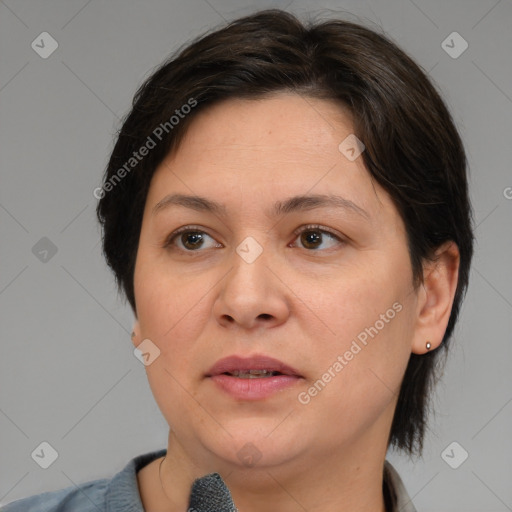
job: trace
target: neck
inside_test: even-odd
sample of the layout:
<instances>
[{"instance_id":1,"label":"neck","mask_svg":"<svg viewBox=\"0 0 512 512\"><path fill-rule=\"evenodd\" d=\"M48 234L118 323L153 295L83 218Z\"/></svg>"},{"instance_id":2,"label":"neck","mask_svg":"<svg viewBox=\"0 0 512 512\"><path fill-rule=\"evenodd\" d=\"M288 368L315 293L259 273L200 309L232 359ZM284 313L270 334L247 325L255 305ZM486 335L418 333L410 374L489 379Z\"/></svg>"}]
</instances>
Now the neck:
<instances>
[{"instance_id":1,"label":"neck","mask_svg":"<svg viewBox=\"0 0 512 512\"><path fill-rule=\"evenodd\" d=\"M171 431L169 435L169 444L166 459L158 459L141 470L137 476L144 508L156 512L180 512L188 508L191 487L194 480L208 473L215 471L221 474L232 495L237 508L246 512L260 512L266 510L278 510L282 512L346 512L386 512L382 487L385 449L366 445L364 451L356 443L345 449L322 454L315 453L315 460L292 461L279 467L249 468L220 463L214 468L201 467L193 462Z\"/></svg>"},{"instance_id":2,"label":"neck","mask_svg":"<svg viewBox=\"0 0 512 512\"><path fill-rule=\"evenodd\" d=\"M367 459L361 456L361 450L349 450L320 454L315 460L291 461L289 467L267 468L257 471L250 469L234 471L228 475L225 481L232 494L235 503L239 509L245 512L260 512L266 510L278 510L282 512L369 512L386 512L383 491L383 473L385 453L377 458L375 452Z\"/></svg>"}]
</instances>

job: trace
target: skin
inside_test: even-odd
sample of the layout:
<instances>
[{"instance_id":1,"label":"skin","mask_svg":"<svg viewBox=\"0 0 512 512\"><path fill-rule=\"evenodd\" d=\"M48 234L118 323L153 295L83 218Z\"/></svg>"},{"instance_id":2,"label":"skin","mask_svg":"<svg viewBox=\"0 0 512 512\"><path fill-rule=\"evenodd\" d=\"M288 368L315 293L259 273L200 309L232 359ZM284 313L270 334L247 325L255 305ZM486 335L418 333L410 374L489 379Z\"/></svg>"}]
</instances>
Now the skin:
<instances>
[{"instance_id":1,"label":"skin","mask_svg":"<svg viewBox=\"0 0 512 512\"><path fill-rule=\"evenodd\" d=\"M387 193L371 179L360 157L350 162L337 147L353 131L350 116L333 102L280 93L261 100L228 100L201 112L191 125L178 150L168 156L153 175L145 207L134 276L137 315L134 346L148 337L160 350L160 356L146 368L152 392L170 428L167 454L159 474L160 458L138 472L138 482L144 507L153 512L186 511L192 480L214 471L222 475L240 511L278 510L282 512L385 511L382 490L383 467L397 395L411 353L424 354L427 339L434 349L441 343L450 314L458 276L459 254L453 242L439 248L437 264L424 264L424 283L415 289L403 222ZM303 378L293 386L261 401L238 401L220 390L205 374L217 360L230 355L267 354L299 370ZM403 307L306 406L298 401L298 393L306 392L350 347L353 340L397 303ZM367 213L367 218L347 208L324 207L272 216L267 214L274 204L296 195L336 194L352 201ZM216 214L173 205L154 214L152 208L168 194L198 195L223 204L227 212ZM204 232L201 248L187 251L179 235L168 247L165 242L176 229L190 225ZM250 265L236 253L237 246L249 235L259 243L264 252ZM250 468L236 455L248 442L256 447L262 458ZM316 223L317 244L295 231ZM338 238L317 229L331 230Z\"/></svg>"}]
</instances>

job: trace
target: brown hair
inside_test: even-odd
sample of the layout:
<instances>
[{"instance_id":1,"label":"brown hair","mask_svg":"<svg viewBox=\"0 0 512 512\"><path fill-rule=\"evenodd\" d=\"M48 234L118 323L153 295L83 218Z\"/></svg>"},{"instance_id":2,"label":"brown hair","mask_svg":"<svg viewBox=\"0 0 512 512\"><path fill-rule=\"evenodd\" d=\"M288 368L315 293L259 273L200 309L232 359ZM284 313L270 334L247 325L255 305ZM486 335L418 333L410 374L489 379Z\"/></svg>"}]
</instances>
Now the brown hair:
<instances>
[{"instance_id":1,"label":"brown hair","mask_svg":"<svg viewBox=\"0 0 512 512\"><path fill-rule=\"evenodd\" d=\"M135 95L132 109L124 121L105 173L97 214L103 229L103 251L120 287L136 313L133 277L144 206L151 179L158 165L170 151L176 150L190 123L199 111L222 100L232 98L260 98L273 92L288 91L307 96L334 100L350 110L354 124L354 132L366 147L362 157L369 173L390 195L405 224L415 286L422 282L422 265L444 241L455 241L460 251L459 279L450 318L441 347L424 355L411 355L401 387L389 440L390 444L411 454L422 452L431 390L440 373L440 356L447 350L467 284L473 249L472 214L468 194L465 153L461 140L446 106L425 74L404 52L382 35L360 25L340 20L304 24L291 14L278 10L267 10L239 19L220 29L199 38L172 57L147 79ZM139 149L152 147L139 158Z\"/></svg>"}]
</instances>

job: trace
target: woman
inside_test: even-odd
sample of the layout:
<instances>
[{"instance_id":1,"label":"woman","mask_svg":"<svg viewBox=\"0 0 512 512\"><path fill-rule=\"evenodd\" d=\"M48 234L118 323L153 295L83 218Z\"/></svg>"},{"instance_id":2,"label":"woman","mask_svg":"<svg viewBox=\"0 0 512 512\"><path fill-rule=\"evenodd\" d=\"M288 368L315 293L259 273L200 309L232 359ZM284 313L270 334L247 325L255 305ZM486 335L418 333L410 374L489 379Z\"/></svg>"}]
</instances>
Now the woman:
<instances>
[{"instance_id":1,"label":"woman","mask_svg":"<svg viewBox=\"0 0 512 512\"><path fill-rule=\"evenodd\" d=\"M138 91L115 145L101 188L96 191L106 259L136 315L132 340L144 362L152 392L170 428L167 449L134 458L113 480L100 480L14 502L5 511L183 511L218 510L264 511L415 511L399 476L385 457L390 446L412 454L421 454L431 392L438 360L447 350L468 280L473 241L464 149L445 105L421 69L389 40L364 27L338 20L306 26L289 13L272 9L246 17L195 41L157 70Z\"/></svg>"}]
</instances>

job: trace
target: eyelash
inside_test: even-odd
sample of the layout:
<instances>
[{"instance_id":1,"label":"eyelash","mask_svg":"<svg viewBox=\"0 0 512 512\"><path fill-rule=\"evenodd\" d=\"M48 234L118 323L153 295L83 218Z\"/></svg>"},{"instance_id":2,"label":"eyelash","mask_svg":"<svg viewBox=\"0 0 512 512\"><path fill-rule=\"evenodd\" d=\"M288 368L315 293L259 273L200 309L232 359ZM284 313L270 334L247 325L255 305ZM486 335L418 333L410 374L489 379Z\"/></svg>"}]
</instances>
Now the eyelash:
<instances>
[{"instance_id":1,"label":"eyelash","mask_svg":"<svg viewBox=\"0 0 512 512\"><path fill-rule=\"evenodd\" d=\"M316 224L310 224L308 225L302 226L293 232L293 233L297 239L303 232L310 231L317 231L323 234L327 234L338 242L342 244L346 242L346 241L342 236L327 228Z\"/></svg>"},{"instance_id":2,"label":"eyelash","mask_svg":"<svg viewBox=\"0 0 512 512\"><path fill-rule=\"evenodd\" d=\"M317 231L323 234L327 234L341 244L346 243L345 239L333 231L317 224L311 224L302 226L293 232L296 240L303 232L310 231ZM179 228L168 236L165 241L163 247L170 249L179 235L188 232L205 234L209 236L213 239L210 235L199 226L190 225ZM180 248L177 249L183 252L189 253L200 252L190 250L186 251ZM308 251L314 251L313 249Z\"/></svg>"},{"instance_id":3,"label":"eyelash","mask_svg":"<svg viewBox=\"0 0 512 512\"><path fill-rule=\"evenodd\" d=\"M187 232L206 234L213 239L214 238L205 231L200 226L188 225L178 229L169 235L166 239L163 246L165 248L171 248L175 240L180 235ZM185 252L192 253L197 251L181 251ZM182 250L179 247L178 250Z\"/></svg>"}]
</instances>

